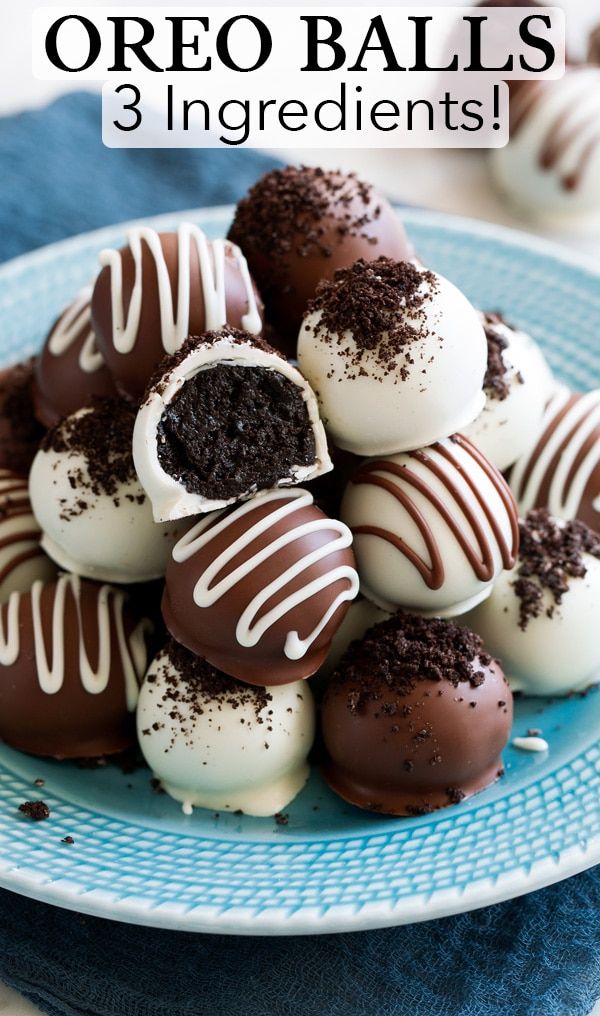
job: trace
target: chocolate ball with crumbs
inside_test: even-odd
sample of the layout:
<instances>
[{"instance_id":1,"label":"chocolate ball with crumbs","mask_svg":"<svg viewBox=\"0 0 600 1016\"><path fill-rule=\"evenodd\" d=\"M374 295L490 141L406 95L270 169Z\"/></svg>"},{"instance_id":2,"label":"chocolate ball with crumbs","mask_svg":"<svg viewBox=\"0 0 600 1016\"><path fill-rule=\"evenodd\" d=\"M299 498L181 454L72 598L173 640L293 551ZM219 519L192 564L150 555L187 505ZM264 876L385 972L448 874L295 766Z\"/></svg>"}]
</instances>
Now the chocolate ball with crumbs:
<instances>
[{"instance_id":1,"label":"chocolate ball with crumbs","mask_svg":"<svg viewBox=\"0 0 600 1016\"><path fill-rule=\"evenodd\" d=\"M238 206L228 235L243 251L264 300L267 318L279 332L284 352L293 357L302 316L321 279L332 279L337 269L350 265L360 258L370 260L383 255L397 260L412 257L412 249L399 218L391 205L368 184L351 174L303 166L289 166L269 172L257 182Z\"/></svg>"},{"instance_id":2,"label":"chocolate ball with crumbs","mask_svg":"<svg viewBox=\"0 0 600 1016\"><path fill-rule=\"evenodd\" d=\"M507 742L512 722L512 695L499 664L488 655L479 636L448 621L400 613L372 627L360 642L353 643L341 660L328 685L322 704L322 730L326 756L322 769L329 786L345 800L364 809L392 815L420 815L456 803L492 784L502 772L501 754Z\"/></svg>"},{"instance_id":3,"label":"chocolate ball with crumbs","mask_svg":"<svg viewBox=\"0 0 600 1016\"><path fill-rule=\"evenodd\" d=\"M135 227L128 232L128 244L119 250L106 249L99 256L102 269L96 281L92 298L92 317L100 351L121 393L139 402L150 379L164 356L176 353L188 336L221 328L227 324L256 335L262 331L262 304L248 271L246 260L235 244L219 239L211 240L194 224L182 223L176 232L159 233L148 227Z\"/></svg>"},{"instance_id":4,"label":"chocolate ball with crumbs","mask_svg":"<svg viewBox=\"0 0 600 1016\"><path fill-rule=\"evenodd\" d=\"M343 523L327 518L313 503L312 495L300 487L263 493L227 511L210 513L194 523L174 547L168 568L162 610L170 634L181 644L227 674L252 684L271 686L289 683L313 675L327 656L331 640L358 591L358 577L355 570L351 533Z\"/></svg>"},{"instance_id":5,"label":"chocolate ball with crumbs","mask_svg":"<svg viewBox=\"0 0 600 1016\"><path fill-rule=\"evenodd\" d=\"M0 467L26 476L44 435L45 430L35 417L32 394L32 382L36 359L32 358L26 361L12 365L0 371Z\"/></svg>"}]
</instances>

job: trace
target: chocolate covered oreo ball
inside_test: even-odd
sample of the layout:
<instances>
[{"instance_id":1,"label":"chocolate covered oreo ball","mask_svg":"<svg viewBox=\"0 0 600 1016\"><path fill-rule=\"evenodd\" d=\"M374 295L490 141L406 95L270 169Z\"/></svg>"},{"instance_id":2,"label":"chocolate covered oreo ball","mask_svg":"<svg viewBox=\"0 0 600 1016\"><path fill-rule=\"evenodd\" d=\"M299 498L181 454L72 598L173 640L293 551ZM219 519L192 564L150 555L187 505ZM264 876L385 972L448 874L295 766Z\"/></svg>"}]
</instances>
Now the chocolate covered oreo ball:
<instances>
[{"instance_id":1,"label":"chocolate covered oreo ball","mask_svg":"<svg viewBox=\"0 0 600 1016\"><path fill-rule=\"evenodd\" d=\"M352 536L344 524L328 518L312 503L312 495L300 488L265 493L229 510L209 514L193 524L174 547L167 573L162 615L172 636L180 643L225 673L253 684L270 686L288 683L313 675L325 658L334 635L359 587L351 548Z\"/></svg>"},{"instance_id":2,"label":"chocolate covered oreo ball","mask_svg":"<svg viewBox=\"0 0 600 1016\"><path fill-rule=\"evenodd\" d=\"M299 371L262 340L229 327L188 340L176 356L164 360L137 416L133 440L133 454L138 475L152 503L156 521L175 519L221 508L267 489L304 482L331 469L324 428L320 420L316 397Z\"/></svg>"},{"instance_id":3,"label":"chocolate covered oreo ball","mask_svg":"<svg viewBox=\"0 0 600 1016\"><path fill-rule=\"evenodd\" d=\"M189 335L196 335L228 324L256 335L262 331L262 306L249 273L245 258L234 244L221 240L209 240L197 226L185 222L174 232L160 234L147 227L137 227L129 231L127 245L120 250L104 250L100 255L101 270L95 285L92 300L92 316L100 350L121 392L139 401L157 366L166 354L174 354Z\"/></svg>"},{"instance_id":4,"label":"chocolate covered oreo ball","mask_svg":"<svg viewBox=\"0 0 600 1016\"><path fill-rule=\"evenodd\" d=\"M508 474L508 479L518 505L520 514L525 515L532 507L547 507L552 515L565 519L578 519L600 533L600 389L583 394L570 392L561 387L548 403L537 436L527 451L514 465Z\"/></svg>"},{"instance_id":5,"label":"chocolate covered oreo ball","mask_svg":"<svg viewBox=\"0 0 600 1016\"><path fill-rule=\"evenodd\" d=\"M587 216L600 213L600 133L597 128L600 112L600 68L592 66L567 67L565 75L557 80L533 80L525 82L511 97L510 118L510 140L508 145L491 153L492 173L499 188L510 200L529 216L550 220L566 216Z\"/></svg>"},{"instance_id":6,"label":"chocolate covered oreo ball","mask_svg":"<svg viewBox=\"0 0 600 1016\"><path fill-rule=\"evenodd\" d=\"M64 417L89 404L95 396L104 397L117 395L114 382L97 347L91 316L91 287L85 287L71 304L64 309L52 328L36 361L32 388L33 402L36 416L45 427L53 427Z\"/></svg>"},{"instance_id":7,"label":"chocolate covered oreo ball","mask_svg":"<svg viewBox=\"0 0 600 1016\"><path fill-rule=\"evenodd\" d=\"M521 547L515 569L500 576L489 598L465 618L465 622L481 635L490 651L498 655L513 689L532 695L563 695L583 690L600 680L600 641L597 634L600 617L600 536L578 521L564 521L553 518L546 509L535 509L521 524Z\"/></svg>"},{"instance_id":8,"label":"chocolate covered oreo ball","mask_svg":"<svg viewBox=\"0 0 600 1016\"><path fill-rule=\"evenodd\" d=\"M331 788L345 800L364 809L392 815L419 815L456 803L492 784L502 772L501 754L507 742L512 722L512 696L499 664L489 656L478 636L448 621L427 619L400 613L370 629L361 642L352 643L329 682L322 704L322 733L327 756L322 771Z\"/></svg>"},{"instance_id":9,"label":"chocolate covered oreo ball","mask_svg":"<svg viewBox=\"0 0 600 1016\"><path fill-rule=\"evenodd\" d=\"M5 602L13 591L27 592L36 580L51 581L56 575L57 569L54 563L46 554L40 545L41 531L33 515L29 498L27 480L7 470L0 470L0 603Z\"/></svg>"},{"instance_id":10,"label":"chocolate covered oreo ball","mask_svg":"<svg viewBox=\"0 0 600 1016\"><path fill-rule=\"evenodd\" d=\"M370 186L353 175L307 167L288 166L268 173L257 182L238 205L229 236L243 251L264 300L267 317L280 334L284 351L293 357L302 316L321 279L332 279L336 270L350 265L360 258L371 260L382 255L398 260L412 257L412 251L399 218L389 203Z\"/></svg>"},{"instance_id":11,"label":"chocolate covered oreo ball","mask_svg":"<svg viewBox=\"0 0 600 1016\"><path fill-rule=\"evenodd\" d=\"M137 713L138 739L146 760L166 792L182 803L185 814L190 814L194 806L227 811L240 810L249 815L272 816L287 806L303 787L309 775L307 756L314 738L315 720L312 696L307 683L299 682L272 688L261 688L241 683L217 670L204 660L171 641L151 664L141 690Z\"/></svg>"},{"instance_id":12,"label":"chocolate covered oreo ball","mask_svg":"<svg viewBox=\"0 0 600 1016\"><path fill-rule=\"evenodd\" d=\"M322 282L300 329L298 344L299 367L315 391L329 435L337 446L358 455L390 454L420 447L448 435L472 422L484 406L483 384L487 359L487 342L479 315L460 291L444 278L410 263L380 258L374 262L361 261L336 273L332 282Z\"/></svg>"},{"instance_id":13,"label":"chocolate covered oreo ball","mask_svg":"<svg viewBox=\"0 0 600 1016\"><path fill-rule=\"evenodd\" d=\"M34 415L32 392L32 380L36 361L32 358L26 361L8 367L0 371L0 468L7 469L22 475L27 475L45 431Z\"/></svg>"},{"instance_id":14,"label":"chocolate covered oreo ball","mask_svg":"<svg viewBox=\"0 0 600 1016\"><path fill-rule=\"evenodd\" d=\"M552 392L551 373L538 346L527 334L512 327L498 314L489 313L482 315L488 346L487 370L484 380L485 406L477 418L463 431L498 469L505 470L530 448L538 433L545 405Z\"/></svg>"},{"instance_id":15,"label":"chocolate covered oreo ball","mask_svg":"<svg viewBox=\"0 0 600 1016\"><path fill-rule=\"evenodd\" d=\"M158 525L153 521L151 505L135 473L131 449L135 410L121 399L103 400L68 417L47 434L32 466L29 479L30 498L34 514L43 532L41 543L44 550L62 569L102 581L125 583L150 581L164 575L170 552L178 536L176 524Z\"/></svg>"},{"instance_id":16,"label":"chocolate covered oreo ball","mask_svg":"<svg viewBox=\"0 0 600 1016\"><path fill-rule=\"evenodd\" d=\"M0 607L0 737L13 748L58 759L102 756L125 750L135 739L134 712L140 683L147 665L146 640L150 627L148 622L130 610L125 592L79 579L73 575L62 575L57 582L45 585L38 580L27 594L13 593L9 602Z\"/></svg>"},{"instance_id":17,"label":"chocolate covered oreo ball","mask_svg":"<svg viewBox=\"0 0 600 1016\"><path fill-rule=\"evenodd\" d=\"M453 616L463 613L490 594L493 584L502 570L514 566L518 545L518 515L513 496L502 476L466 438L457 435L418 451L367 461L356 471L346 489L342 503L341 517L352 530L362 593L384 610L392 611L400 607L432 615Z\"/></svg>"}]
</instances>

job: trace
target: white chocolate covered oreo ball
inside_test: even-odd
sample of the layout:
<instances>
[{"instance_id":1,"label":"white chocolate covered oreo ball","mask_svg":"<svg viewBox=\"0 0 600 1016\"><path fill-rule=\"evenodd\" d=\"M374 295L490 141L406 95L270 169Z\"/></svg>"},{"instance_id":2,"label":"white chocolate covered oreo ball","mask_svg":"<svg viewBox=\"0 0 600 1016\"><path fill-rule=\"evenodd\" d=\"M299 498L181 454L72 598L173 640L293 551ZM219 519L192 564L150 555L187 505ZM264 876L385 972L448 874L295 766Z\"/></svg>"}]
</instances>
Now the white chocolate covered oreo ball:
<instances>
[{"instance_id":1,"label":"white chocolate covered oreo ball","mask_svg":"<svg viewBox=\"0 0 600 1016\"><path fill-rule=\"evenodd\" d=\"M504 478L465 437L457 435L418 451L367 461L359 467L347 486L341 505L342 518L352 531L362 594L386 611L406 609L422 614L449 617L463 613L488 596L501 570L514 566L518 545L518 522L516 505Z\"/></svg>"},{"instance_id":2,"label":"white chocolate covered oreo ball","mask_svg":"<svg viewBox=\"0 0 600 1016\"><path fill-rule=\"evenodd\" d=\"M359 455L391 454L421 447L464 428L476 418L484 406L483 381L486 369L487 345L480 317L463 294L445 278L407 261L401 262L380 258L372 262L360 261L335 273L333 281L321 283L301 326L298 343L298 366L317 394L324 423L335 445Z\"/></svg>"},{"instance_id":3,"label":"white chocolate covered oreo ball","mask_svg":"<svg viewBox=\"0 0 600 1016\"><path fill-rule=\"evenodd\" d=\"M491 153L492 174L499 188L512 202L531 217L551 220L557 217L600 214L600 133L597 128L600 117L600 68L588 66L570 67L561 79L523 82L511 98L510 123L510 140L508 145Z\"/></svg>"},{"instance_id":4,"label":"white chocolate covered oreo ball","mask_svg":"<svg viewBox=\"0 0 600 1016\"><path fill-rule=\"evenodd\" d=\"M488 344L487 370L484 381L485 405L481 413L463 432L499 470L505 470L529 449L538 434L545 404L551 393L551 374L540 349L527 334L508 325L499 314L483 314L483 322Z\"/></svg>"},{"instance_id":5,"label":"white chocolate covered oreo ball","mask_svg":"<svg viewBox=\"0 0 600 1016\"><path fill-rule=\"evenodd\" d=\"M35 581L49 582L56 576L57 570L55 565L45 553L40 545L41 531L33 515L29 498L27 480L8 470L0 470L0 603L5 602L12 592L24 593L30 590Z\"/></svg>"},{"instance_id":6,"label":"white chocolate covered oreo ball","mask_svg":"<svg viewBox=\"0 0 600 1016\"><path fill-rule=\"evenodd\" d=\"M179 533L173 523L162 527L153 521L151 505L134 471L131 447L135 410L120 399L107 399L81 410L62 421L48 433L34 460L29 477L29 491L34 515L43 532L41 547L63 570L105 582L130 583L151 581L164 575L170 554Z\"/></svg>"},{"instance_id":7,"label":"white chocolate covered oreo ball","mask_svg":"<svg viewBox=\"0 0 600 1016\"><path fill-rule=\"evenodd\" d=\"M563 695L583 690L600 680L600 640L597 635L600 616L600 537L581 522L556 520L544 509L534 509L521 524L521 546L516 567L500 576L489 598L465 617L465 623L481 636L489 652L498 657L513 689L532 695Z\"/></svg>"},{"instance_id":8,"label":"white chocolate covered oreo ball","mask_svg":"<svg viewBox=\"0 0 600 1016\"><path fill-rule=\"evenodd\" d=\"M167 793L182 804L184 812L189 814L194 806L216 810L241 811L254 816L272 816L283 809L299 793L309 776L307 757L314 738L315 716L311 692L305 681L272 688L246 685L227 676L171 640L151 664L140 692L137 716L138 738L144 757Z\"/></svg>"},{"instance_id":9,"label":"white chocolate covered oreo ball","mask_svg":"<svg viewBox=\"0 0 600 1016\"><path fill-rule=\"evenodd\" d=\"M177 355L164 360L136 418L132 449L138 475L151 501L156 521L167 521L216 510L264 491L314 479L332 468L315 395L301 373L264 341L235 329L225 328L188 340Z\"/></svg>"}]
</instances>

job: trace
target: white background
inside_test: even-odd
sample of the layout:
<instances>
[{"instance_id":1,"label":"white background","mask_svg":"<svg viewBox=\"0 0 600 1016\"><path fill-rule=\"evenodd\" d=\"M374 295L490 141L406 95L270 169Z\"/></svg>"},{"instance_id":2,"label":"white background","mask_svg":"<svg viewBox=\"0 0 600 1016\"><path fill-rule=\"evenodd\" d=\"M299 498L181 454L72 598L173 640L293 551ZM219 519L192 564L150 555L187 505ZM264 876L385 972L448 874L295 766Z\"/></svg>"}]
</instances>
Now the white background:
<instances>
[{"instance_id":1,"label":"white background","mask_svg":"<svg viewBox=\"0 0 600 1016\"><path fill-rule=\"evenodd\" d=\"M485 153L453 151L404 151L366 150L322 151L287 150L283 155L284 159L355 170L397 199L515 226L552 237L578 250L597 255L600 248L600 224L582 233L570 227L542 229L519 218L501 202L490 185L487 173ZM43 0L4 0L0 6L0 115L43 104L70 87L81 87L81 82L41 82L33 79L30 68L30 50L31 12L37 7L54 5ZM564 0L561 4L567 15L567 46L571 56L578 57L584 52L584 40L588 29L600 23L600 0ZM32 1016L38 1011L0 983L0 1014L11 1016ZM287 6L286 1L262 0L261 4L246 6ZM95 5L87 0L77 0L75 7L79 11ZM166 0L143 0L144 6L162 6ZM461 0L434 0L438 5L456 3ZM326 10L336 5L336 0L328 0ZM594 1010L594 1016L600 1016L600 1003ZM118 0L111 0L114 5L128 6ZM290 0L291 7L297 0Z\"/></svg>"}]
</instances>

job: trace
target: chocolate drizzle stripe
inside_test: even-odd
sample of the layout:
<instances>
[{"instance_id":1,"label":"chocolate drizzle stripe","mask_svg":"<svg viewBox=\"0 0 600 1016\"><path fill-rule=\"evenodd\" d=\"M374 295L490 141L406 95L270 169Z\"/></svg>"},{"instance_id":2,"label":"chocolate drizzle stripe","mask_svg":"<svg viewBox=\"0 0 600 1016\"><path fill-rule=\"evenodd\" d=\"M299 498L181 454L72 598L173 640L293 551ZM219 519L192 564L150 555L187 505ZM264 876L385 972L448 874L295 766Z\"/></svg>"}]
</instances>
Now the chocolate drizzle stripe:
<instances>
[{"instance_id":1,"label":"chocolate drizzle stripe","mask_svg":"<svg viewBox=\"0 0 600 1016\"><path fill-rule=\"evenodd\" d=\"M384 460L374 460L359 468L351 482L355 484L367 484L382 488L401 504L415 523L430 555L430 563L426 562L396 534L380 527L368 526L353 526L353 534L375 535L397 548L418 570L430 589L441 588L445 578L442 554L436 538L417 505L399 485L377 474L382 473L391 475L419 492L445 521L479 580L483 582L491 582L495 573L495 562L493 548L476 513L459 487L431 456L423 450L406 453L406 457L419 463L443 484L470 529L477 544L474 548L463 528L461 522L429 483L406 466ZM509 547L491 508L486 503L476 484L467 474L459 460L453 455L447 443L437 442L430 449L445 459L467 484L484 514L499 550L505 569L515 564L518 545L518 521L516 507L503 478L466 439L458 436L452 440L472 457L488 478L502 501L510 521L512 546Z\"/></svg>"},{"instance_id":2,"label":"chocolate drizzle stripe","mask_svg":"<svg viewBox=\"0 0 600 1016\"><path fill-rule=\"evenodd\" d=\"M0 586L5 580L15 569L29 561L45 557L44 553L39 545L36 535L36 544L28 549L16 554L0 569ZM3 549L10 541L0 541L0 549Z\"/></svg>"},{"instance_id":3,"label":"chocolate drizzle stripe","mask_svg":"<svg viewBox=\"0 0 600 1016\"><path fill-rule=\"evenodd\" d=\"M182 223L178 230L177 292L174 293L159 233L148 227L137 227L128 232L128 243L134 260L135 278L128 309L124 305L122 253L118 250L106 249L99 254L100 264L109 268L111 281L112 339L115 348L119 353L128 354L134 349L137 340L143 300L143 243L154 260L158 291L162 342L166 353L173 354L180 348L189 333L192 246L196 248L200 278L205 310L205 331L217 330L227 323L225 280L225 260L227 255L235 259L243 282L248 310L242 318L242 329L255 335L261 331L262 323L252 282L245 257L235 244L221 240L209 241L202 230L190 223Z\"/></svg>"}]
</instances>

